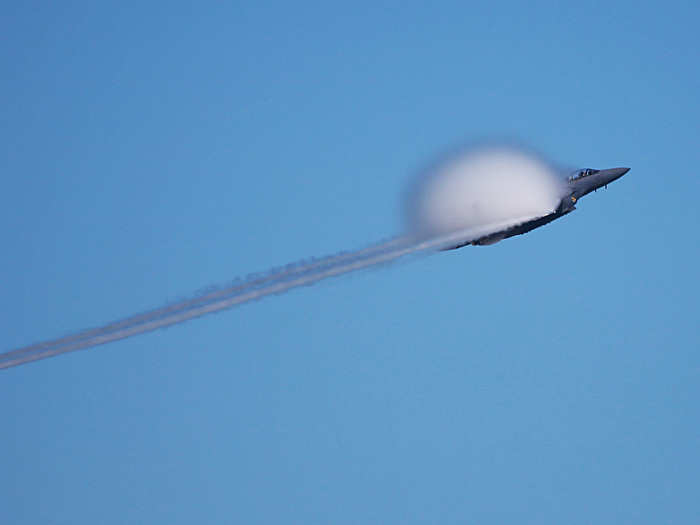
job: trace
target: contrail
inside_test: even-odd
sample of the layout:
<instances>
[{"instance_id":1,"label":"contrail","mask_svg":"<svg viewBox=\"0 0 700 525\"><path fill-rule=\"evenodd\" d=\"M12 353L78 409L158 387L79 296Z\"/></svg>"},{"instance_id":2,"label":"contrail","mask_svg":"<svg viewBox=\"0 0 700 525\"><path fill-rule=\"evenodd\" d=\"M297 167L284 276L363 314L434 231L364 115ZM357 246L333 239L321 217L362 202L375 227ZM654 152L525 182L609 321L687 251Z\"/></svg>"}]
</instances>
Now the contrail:
<instances>
[{"instance_id":1,"label":"contrail","mask_svg":"<svg viewBox=\"0 0 700 525\"><path fill-rule=\"evenodd\" d=\"M16 350L0 354L0 366L3 359L36 352L60 345L66 345L76 341L98 336L137 324L160 318L168 314L178 312L190 307L194 307L221 298L227 297L236 292L241 293L247 289L251 289L274 280L279 280L292 275L303 273L332 264L337 264L348 258L358 257L375 251L382 248L387 248L399 242L399 239L394 239L354 252L341 252L335 255L307 261L288 264L282 267L274 268L262 274L251 274L245 279L237 279L234 284L223 287L210 287L208 292L195 295L193 297L111 323L97 328L91 329L50 341L38 343Z\"/></svg>"},{"instance_id":2,"label":"contrail","mask_svg":"<svg viewBox=\"0 0 700 525\"><path fill-rule=\"evenodd\" d=\"M401 236L358 250L309 261L304 261L271 270L263 275L254 275L243 281L152 310L106 324L100 327L85 330L63 337L23 347L0 354L0 369L7 368L77 350L93 347L179 323L271 295L282 293L294 288L313 284L321 280L386 263L406 256L448 247L466 239L475 238L533 218L529 216L427 238L419 238L409 235Z\"/></svg>"}]
</instances>

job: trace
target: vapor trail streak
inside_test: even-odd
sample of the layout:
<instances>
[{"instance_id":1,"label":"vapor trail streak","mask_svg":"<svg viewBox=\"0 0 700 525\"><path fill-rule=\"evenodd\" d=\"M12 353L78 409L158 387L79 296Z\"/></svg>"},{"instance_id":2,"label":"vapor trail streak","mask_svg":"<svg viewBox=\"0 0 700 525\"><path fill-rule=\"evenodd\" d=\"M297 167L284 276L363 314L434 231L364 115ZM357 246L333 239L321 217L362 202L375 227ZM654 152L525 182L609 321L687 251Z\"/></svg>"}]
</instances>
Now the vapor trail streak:
<instances>
[{"instance_id":1,"label":"vapor trail streak","mask_svg":"<svg viewBox=\"0 0 700 525\"><path fill-rule=\"evenodd\" d=\"M99 336L125 328L160 318L167 314L174 313L236 293L240 293L274 280L278 280L301 273L306 273L313 270L385 249L401 242L401 238L396 238L353 252L342 252L336 255L289 264L283 267L274 268L262 275L252 275L242 282L229 285L192 298L168 305L107 324L101 327L90 329L53 340L34 344L12 351L0 355L0 369L5 360L33 353L37 353L45 349L54 348L78 341Z\"/></svg>"},{"instance_id":2,"label":"vapor trail streak","mask_svg":"<svg viewBox=\"0 0 700 525\"><path fill-rule=\"evenodd\" d=\"M35 344L0 354L0 369L7 368L68 352L100 345L182 322L274 294L279 294L296 287L310 285L321 280L380 264L389 262L408 255L446 247L467 239L475 239L481 236L530 219L526 217L497 224L462 231L424 240L408 237L400 237L353 252L342 253L321 259L298 263L275 269L261 276L254 276L243 282L104 325L52 340Z\"/></svg>"}]
</instances>

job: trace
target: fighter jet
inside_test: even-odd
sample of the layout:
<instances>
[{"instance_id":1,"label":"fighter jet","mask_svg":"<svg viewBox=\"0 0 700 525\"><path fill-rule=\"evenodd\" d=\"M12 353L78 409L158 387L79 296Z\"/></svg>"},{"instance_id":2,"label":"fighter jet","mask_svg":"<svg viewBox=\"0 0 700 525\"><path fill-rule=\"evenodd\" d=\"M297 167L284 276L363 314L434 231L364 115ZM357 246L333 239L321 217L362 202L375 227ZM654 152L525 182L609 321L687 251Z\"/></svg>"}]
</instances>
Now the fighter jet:
<instances>
[{"instance_id":1,"label":"fighter jet","mask_svg":"<svg viewBox=\"0 0 700 525\"><path fill-rule=\"evenodd\" d=\"M602 170L587 168L578 170L567 178L564 194L559 204L553 213L516 225L494 233L447 248L447 250L455 249L470 245L490 245L510 237L523 234L559 218L571 212L576 209L576 203L584 196L602 187L607 188L608 184L618 179L627 173L631 168L622 167Z\"/></svg>"}]
</instances>

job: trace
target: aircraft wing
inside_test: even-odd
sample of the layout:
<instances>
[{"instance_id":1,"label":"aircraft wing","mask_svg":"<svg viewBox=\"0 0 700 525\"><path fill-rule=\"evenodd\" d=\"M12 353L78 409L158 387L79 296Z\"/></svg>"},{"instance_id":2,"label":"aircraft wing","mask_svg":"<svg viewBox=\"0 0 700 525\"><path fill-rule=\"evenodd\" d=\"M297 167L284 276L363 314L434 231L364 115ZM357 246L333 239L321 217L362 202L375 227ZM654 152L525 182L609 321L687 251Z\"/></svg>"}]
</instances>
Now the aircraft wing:
<instances>
[{"instance_id":1,"label":"aircraft wing","mask_svg":"<svg viewBox=\"0 0 700 525\"><path fill-rule=\"evenodd\" d=\"M463 231L463 235L456 244L446 243L446 246L439 248L443 251L457 249L469 245L487 245L492 244L509 237L527 232L558 218L564 214L552 212L548 214L524 217L513 219L478 227Z\"/></svg>"}]
</instances>

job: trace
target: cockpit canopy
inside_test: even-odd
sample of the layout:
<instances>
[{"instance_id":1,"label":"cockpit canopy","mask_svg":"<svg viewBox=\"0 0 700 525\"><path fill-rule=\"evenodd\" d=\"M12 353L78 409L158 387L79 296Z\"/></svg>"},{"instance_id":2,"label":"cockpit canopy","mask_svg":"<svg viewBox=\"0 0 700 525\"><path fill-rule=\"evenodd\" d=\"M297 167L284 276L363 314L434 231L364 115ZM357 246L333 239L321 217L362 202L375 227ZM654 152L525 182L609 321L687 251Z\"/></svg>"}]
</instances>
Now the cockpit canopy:
<instances>
[{"instance_id":1,"label":"cockpit canopy","mask_svg":"<svg viewBox=\"0 0 700 525\"><path fill-rule=\"evenodd\" d=\"M580 169L575 172L570 176L569 176L568 180L571 181L585 177L596 173L600 171L600 170L593 169L589 168L584 168L586 169Z\"/></svg>"}]
</instances>

